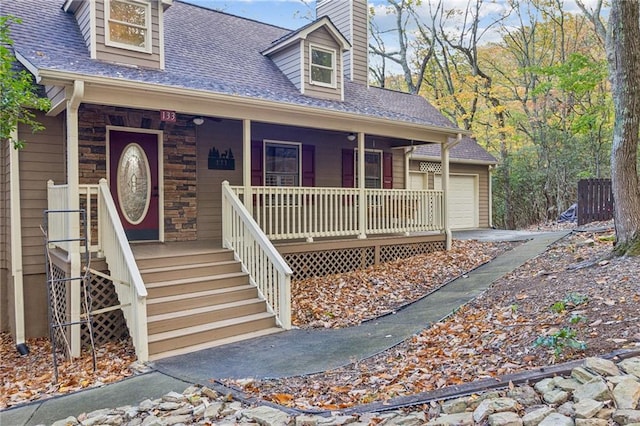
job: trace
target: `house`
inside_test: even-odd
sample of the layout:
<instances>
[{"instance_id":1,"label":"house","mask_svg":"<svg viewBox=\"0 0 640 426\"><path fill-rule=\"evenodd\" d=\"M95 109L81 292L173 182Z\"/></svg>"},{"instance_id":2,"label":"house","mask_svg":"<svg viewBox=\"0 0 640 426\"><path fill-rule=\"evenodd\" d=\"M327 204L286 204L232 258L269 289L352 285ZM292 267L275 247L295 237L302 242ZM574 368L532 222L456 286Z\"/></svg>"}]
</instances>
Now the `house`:
<instances>
[{"instance_id":1,"label":"house","mask_svg":"<svg viewBox=\"0 0 640 426\"><path fill-rule=\"evenodd\" d=\"M77 356L90 328L97 340L130 336L139 358L144 361L290 328L290 279L296 277L337 272L448 247L452 241L447 210L450 148L466 136L421 97L368 86L367 7L365 0L326 0L318 2L318 20L292 31L173 0L17 0L3 3L2 13L19 17L23 23L12 27L15 56L51 100L51 109L37 116L47 129L34 135L21 125L14 136L26 141L26 148L18 152L3 143L0 165L0 229L1 327L11 331L24 352L25 337L48 334L48 309L56 322L52 338L69 340L71 356ZM440 158L424 157L439 164L440 186L411 189L413 167L422 167L417 152L423 146L437 146ZM488 219L481 216L479 226L488 226ZM90 294L90 308L82 308Z\"/></svg>"}]
</instances>

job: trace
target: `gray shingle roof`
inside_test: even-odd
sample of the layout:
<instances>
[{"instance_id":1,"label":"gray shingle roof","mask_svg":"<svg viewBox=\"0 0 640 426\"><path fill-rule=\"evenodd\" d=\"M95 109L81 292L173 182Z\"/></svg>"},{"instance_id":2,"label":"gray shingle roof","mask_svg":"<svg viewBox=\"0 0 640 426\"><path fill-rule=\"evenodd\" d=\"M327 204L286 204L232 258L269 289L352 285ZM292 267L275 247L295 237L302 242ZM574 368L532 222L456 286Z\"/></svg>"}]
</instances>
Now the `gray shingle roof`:
<instances>
[{"instance_id":1,"label":"gray shingle roof","mask_svg":"<svg viewBox=\"0 0 640 426\"><path fill-rule=\"evenodd\" d=\"M478 144L475 139L468 137L463 137L460 142L450 150L450 160L473 160L485 163L496 164L499 162ZM416 157L440 158L441 154L441 145L437 144L418 145L412 155Z\"/></svg>"},{"instance_id":2,"label":"gray shingle roof","mask_svg":"<svg viewBox=\"0 0 640 426\"><path fill-rule=\"evenodd\" d=\"M38 69L57 70L103 77L116 78L223 94L230 94L325 109L335 110L411 123L450 128L457 128L425 100L419 96L359 85L349 81L345 81L345 98L344 102L320 99L302 95L270 59L261 54L272 42L288 35L289 30L177 1L165 13L165 70L140 69L92 60L74 17L61 9L62 0L3 0L2 14L11 14L21 18L24 23L11 28L16 50Z\"/></svg>"}]
</instances>

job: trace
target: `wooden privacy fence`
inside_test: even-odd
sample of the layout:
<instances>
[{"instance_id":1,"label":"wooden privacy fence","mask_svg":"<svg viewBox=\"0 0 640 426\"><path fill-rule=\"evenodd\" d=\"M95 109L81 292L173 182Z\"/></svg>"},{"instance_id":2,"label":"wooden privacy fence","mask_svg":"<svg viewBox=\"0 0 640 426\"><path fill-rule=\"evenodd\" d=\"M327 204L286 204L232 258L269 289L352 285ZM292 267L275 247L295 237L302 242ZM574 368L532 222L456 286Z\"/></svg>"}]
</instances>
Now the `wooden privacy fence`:
<instances>
[{"instance_id":1,"label":"wooden privacy fence","mask_svg":"<svg viewBox=\"0 0 640 426\"><path fill-rule=\"evenodd\" d=\"M578 225L582 225L591 222L609 220L613 217L614 204L611 183L611 179L583 179L578 182L578 213L577 215Z\"/></svg>"}]
</instances>

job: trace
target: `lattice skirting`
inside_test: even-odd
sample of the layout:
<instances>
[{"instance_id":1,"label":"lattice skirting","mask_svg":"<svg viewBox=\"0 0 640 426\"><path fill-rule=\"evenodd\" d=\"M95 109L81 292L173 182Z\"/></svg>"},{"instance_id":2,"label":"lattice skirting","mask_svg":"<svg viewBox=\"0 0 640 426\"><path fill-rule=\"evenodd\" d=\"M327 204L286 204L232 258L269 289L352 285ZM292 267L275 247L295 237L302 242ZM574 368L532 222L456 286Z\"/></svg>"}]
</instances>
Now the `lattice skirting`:
<instances>
[{"instance_id":1,"label":"lattice skirting","mask_svg":"<svg viewBox=\"0 0 640 426\"><path fill-rule=\"evenodd\" d=\"M106 312L93 314L93 323L94 343L98 346L107 342L127 339L129 335L125 320L120 308ZM92 311L119 305L119 301L112 281L102 277L91 274L89 286L91 294L90 298ZM70 292L69 283L55 285L51 287L51 312L59 322L70 322ZM66 341L70 339L69 327L54 328L53 338L58 348L67 348ZM64 279L68 274L65 269L68 265L54 263L51 266L51 276L55 279ZM84 348L90 345L90 336L86 324L81 324L81 343ZM81 313L85 311L84 306L81 306ZM84 289L81 296L84 301ZM67 357L66 349L63 355Z\"/></svg>"},{"instance_id":2,"label":"lattice skirting","mask_svg":"<svg viewBox=\"0 0 640 426\"><path fill-rule=\"evenodd\" d=\"M445 250L445 241L435 241L433 242L428 242L409 244L405 244L382 246L380 248L380 261L381 263L407 258L418 255Z\"/></svg>"},{"instance_id":3,"label":"lattice skirting","mask_svg":"<svg viewBox=\"0 0 640 426\"><path fill-rule=\"evenodd\" d=\"M283 254L284 259L294 271L292 279L297 280L347 272L368 267L377 263L382 263L426 253L445 250L445 241L432 241L428 242L372 246L301 252Z\"/></svg>"},{"instance_id":4,"label":"lattice skirting","mask_svg":"<svg viewBox=\"0 0 640 426\"><path fill-rule=\"evenodd\" d=\"M321 276L351 271L366 267L375 263L375 256L374 247L361 247L353 248L310 252L294 253L282 255L294 272L291 279L304 279L312 277Z\"/></svg>"},{"instance_id":5,"label":"lattice skirting","mask_svg":"<svg viewBox=\"0 0 640 426\"><path fill-rule=\"evenodd\" d=\"M68 297L69 293L68 289L69 283L60 283L49 287L50 295L50 315L53 317L54 323L64 323L69 321L70 317L69 302ZM55 327L50 337L54 340L57 348L61 348L65 357L70 355L65 349L69 346L65 343L70 340L70 335L66 327ZM51 263L50 277L54 280L63 280L67 275L65 270L61 266Z\"/></svg>"},{"instance_id":6,"label":"lattice skirting","mask_svg":"<svg viewBox=\"0 0 640 426\"><path fill-rule=\"evenodd\" d=\"M129 335L123 314L119 308L108 312L94 314L92 323L94 335L94 343L98 345L111 341L115 341L127 339ZM92 307L92 311L94 311L118 305L119 301L112 281L92 274L90 280L90 287ZM87 328L83 324L81 337L83 346L90 344L90 340Z\"/></svg>"}]
</instances>

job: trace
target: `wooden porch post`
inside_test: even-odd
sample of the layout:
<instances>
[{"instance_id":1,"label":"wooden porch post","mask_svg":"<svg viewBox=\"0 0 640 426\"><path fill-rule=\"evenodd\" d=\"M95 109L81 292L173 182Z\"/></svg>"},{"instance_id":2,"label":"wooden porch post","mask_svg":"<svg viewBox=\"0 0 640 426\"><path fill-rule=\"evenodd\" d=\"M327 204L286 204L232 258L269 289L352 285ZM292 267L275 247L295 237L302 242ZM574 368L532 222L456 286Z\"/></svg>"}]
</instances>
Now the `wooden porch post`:
<instances>
[{"instance_id":1,"label":"wooden porch post","mask_svg":"<svg viewBox=\"0 0 640 426\"><path fill-rule=\"evenodd\" d=\"M446 250L450 250L452 241L452 237L448 219L449 211L449 144L443 143L441 151L442 173L443 208L443 226L446 238Z\"/></svg>"},{"instance_id":2,"label":"wooden porch post","mask_svg":"<svg viewBox=\"0 0 640 426\"><path fill-rule=\"evenodd\" d=\"M7 141L7 149L9 150L10 198L11 247L11 259L13 286L15 327L15 340L17 348L24 348L21 350L28 350L25 345L26 337L24 315L23 267L22 248L22 241L20 187L19 156L19 150L12 147L12 141L17 141L19 137L17 127L11 131L11 141Z\"/></svg>"},{"instance_id":3,"label":"wooden porch post","mask_svg":"<svg viewBox=\"0 0 640 426\"><path fill-rule=\"evenodd\" d=\"M251 160L252 162L251 153L251 120L245 118L243 121L243 179L244 193L243 200L245 207L250 215L253 215L253 204L251 194Z\"/></svg>"},{"instance_id":4,"label":"wooden porch post","mask_svg":"<svg viewBox=\"0 0 640 426\"><path fill-rule=\"evenodd\" d=\"M80 209L79 198L79 146L78 123L78 110L84 94L84 81L75 80L71 97L67 102L66 114L67 118L67 163L68 205L70 210L76 210ZM70 281L71 285L70 296L70 321L77 324L71 325L71 357L79 357L81 350L81 341L80 336L81 328L79 323L81 310L81 290L78 281ZM76 239L69 246L70 277L81 277L80 245L78 240L80 236L80 218L78 213L73 213L68 216L69 224L69 239Z\"/></svg>"},{"instance_id":5,"label":"wooden porch post","mask_svg":"<svg viewBox=\"0 0 640 426\"><path fill-rule=\"evenodd\" d=\"M442 172L443 207L443 223L446 239L446 250L450 250L452 243L452 233L450 228L449 219L449 159L450 149L455 146L461 141L462 136L459 132L455 141L451 143L444 143L441 150Z\"/></svg>"},{"instance_id":6,"label":"wooden porch post","mask_svg":"<svg viewBox=\"0 0 640 426\"><path fill-rule=\"evenodd\" d=\"M358 151L357 156L358 160L357 163L358 167L357 174L358 172L359 206L358 212L359 218L359 232L358 238L363 239L367 238L366 232L367 226L366 222L367 214L367 204L365 186L365 134L359 131L358 136Z\"/></svg>"}]
</instances>

